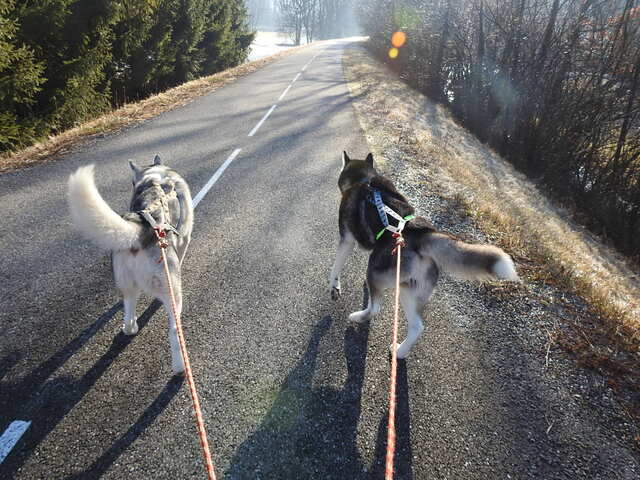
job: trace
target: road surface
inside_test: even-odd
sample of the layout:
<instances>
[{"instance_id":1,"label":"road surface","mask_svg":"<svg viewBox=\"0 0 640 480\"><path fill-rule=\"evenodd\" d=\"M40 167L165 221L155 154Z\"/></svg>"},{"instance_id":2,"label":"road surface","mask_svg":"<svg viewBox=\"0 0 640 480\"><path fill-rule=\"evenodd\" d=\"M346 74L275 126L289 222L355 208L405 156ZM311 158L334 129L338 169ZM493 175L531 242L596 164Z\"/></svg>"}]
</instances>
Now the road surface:
<instances>
[{"instance_id":1,"label":"road surface","mask_svg":"<svg viewBox=\"0 0 640 480\"><path fill-rule=\"evenodd\" d=\"M149 299L139 302L140 333L131 339L120 335L122 308L113 286L108 257L72 231L65 200L67 176L82 164L95 163L99 190L116 210L125 212L130 196L130 173L126 159L150 162L156 153L185 176L195 195L209 184L210 188L197 207L194 233L183 271L185 331L218 476L225 479L382 479L386 430L390 300L375 323L357 328L347 322L347 314L362 305L365 256L358 250L349 261L342 280L343 296L336 304L329 299L327 280L337 241L338 174L342 149L359 158L369 151L354 113L340 62L345 42L335 41L305 48L190 104L123 131L84 143L59 161L0 176L3 225L0 231L0 326L0 432L4 432L0 446L0 478L32 479L203 479L204 471L186 385L171 376L165 312ZM507 316L509 303L497 301L481 288L444 281L445 295L436 294L425 335L406 364L399 365L397 479L542 478L636 478L637 458L625 448L613 449L612 432L604 429L583 445L575 441L589 436L585 425L594 423L586 406L564 420L546 416L560 397L537 380L539 352L529 362L528 349L508 323L491 323L499 308ZM563 445L546 440L558 434ZM214 172L222 173L212 185Z\"/></svg>"},{"instance_id":2,"label":"road surface","mask_svg":"<svg viewBox=\"0 0 640 480\"><path fill-rule=\"evenodd\" d=\"M68 175L81 165L95 162L98 188L117 211L125 211L130 195L130 173L126 160L150 161L156 153L185 176L195 196L236 148L242 150L196 208L196 226L184 270L186 334L217 468L230 478L257 478L251 472L262 454L269 457L263 468L280 470L280 454L292 461L304 461L298 452L287 452L260 436L269 423L293 445L297 443L287 432L294 427L316 380L329 389L319 375L340 386L347 374L343 350L346 310L338 312L325 293L336 237L337 177L342 149L366 154L366 143L352 111L341 67L342 43L314 46L277 62L214 93L121 133L93 141L57 162L0 177L0 192L6 224L2 230L1 323L4 327L0 353L0 429L18 419L32 424L0 467L0 477L34 478L201 478L203 472L186 388L171 379L165 312L154 303L141 302L139 309L144 327L133 340L119 335L122 311L112 284L108 257L72 231L64 197ZM308 418L308 461L319 462L326 453L314 459L317 426L310 419L331 420L323 414L333 411L341 418L344 413L327 398L322 410ZM361 334L352 340L362 348L366 339ZM353 302L361 302L361 291L353 293ZM344 441L331 446L344 453ZM270 109L270 116L253 132Z\"/></svg>"}]
</instances>

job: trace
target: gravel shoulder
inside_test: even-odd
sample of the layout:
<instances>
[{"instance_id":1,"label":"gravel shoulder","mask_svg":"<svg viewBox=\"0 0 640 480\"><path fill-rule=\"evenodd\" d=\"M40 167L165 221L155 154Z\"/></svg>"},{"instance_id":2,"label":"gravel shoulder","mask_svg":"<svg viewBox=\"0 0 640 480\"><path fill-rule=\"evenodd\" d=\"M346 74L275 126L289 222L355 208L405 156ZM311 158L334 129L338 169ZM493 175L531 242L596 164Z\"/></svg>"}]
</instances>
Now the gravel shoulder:
<instances>
[{"instance_id":1,"label":"gravel shoulder","mask_svg":"<svg viewBox=\"0 0 640 480\"><path fill-rule=\"evenodd\" d=\"M406 364L411 421L412 474L401 478L538 478L631 479L640 476L640 457L636 446L637 426L629 410L628 398L622 399L601 374L581 367L555 342L556 332L587 311L584 304L568 293L543 282L525 282L524 286L468 284L445 278L439 284L425 313L426 330ZM401 113L408 89L360 48L346 51L343 63L360 123L384 171L410 199L418 211L441 229L454 233L470 241L496 242L478 229L475 222L462 212L456 199L456 183L435 158L420 157L419 136L413 129L421 122L418 117L408 123ZM445 148L463 144L467 139L454 137L450 130L439 147ZM411 91L411 100L428 111L436 107L427 99Z\"/></svg>"}]
</instances>

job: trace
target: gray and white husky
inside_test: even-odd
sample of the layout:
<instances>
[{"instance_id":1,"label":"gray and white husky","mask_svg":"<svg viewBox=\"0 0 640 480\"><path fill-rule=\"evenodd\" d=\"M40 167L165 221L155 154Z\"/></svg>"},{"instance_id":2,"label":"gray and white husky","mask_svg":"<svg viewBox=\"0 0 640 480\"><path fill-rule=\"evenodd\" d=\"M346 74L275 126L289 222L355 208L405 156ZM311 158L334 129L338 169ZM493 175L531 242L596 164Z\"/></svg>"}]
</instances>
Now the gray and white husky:
<instances>
[{"instance_id":1,"label":"gray and white husky","mask_svg":"<svg viewBox=\"0 0 640 480\"><path fill-rule=\"evenodd\" d=\"M380 216L372 198L374 191L378 190L383 203L403 218L413 216L414 210L405 197L398 192L390 180L378 174L373 165L373 157L370 153L365 160L350 159L344 151L342 155L343 166L338 183L342 196L339 212L339 227L340 239L334 265L330 275L330 289L332 298L336 300L340 293L340 274L356 243L366 250L371 250L366 277L368 292L368 305L366 309L352 313L348 319L357 322L365 322L380 311L380 305L383 291L395 285L396 259L392 252L396 242L389 230L381 233L384 227ZM401 256L400 300L408 322L407 337L397 348L397 357L401 359L406 357L424 329L421 313L435 286L442 270L459 278L484 280L497 279L520 281L509 255L495 246L467 244L449 234L439 231L423 217L415 216L406 223L403 234L406 243ZM391 225L397 225L398 220L388 219Z\"/></svg>"},{"instance_id":2,"label":"gray and white husky","mask_svg":"<svg viewBox=\"0 0 640 480\"><path fill-rule=\"evenodd\" d=\"M136 312L137 301L142 291L160 300L167 311L169 319L169 335L173 370L176 374L184 371L184 363L179 346L175 319L173 313L163 265L159 262L160 250L150 221L165 226L172 226L176 232L168 232L166 239L168 246L165 250L176 303L176 310L179 316L182 310L181 265L190 241L193 225L193 205L189 187L183 178L173 170L161 164L160 157L156 156L153 165L141 168L129 161L133 174L133 192L129 212L121 216L111 209L101 196L95 185L93 165L82 167L69 177L68 198L71 215L75 227L86 237L99 246L111 252L115 284L123 295L124 313L123 332L127 335L135 335L138 331Z\"/></svg>"}]
</instances>

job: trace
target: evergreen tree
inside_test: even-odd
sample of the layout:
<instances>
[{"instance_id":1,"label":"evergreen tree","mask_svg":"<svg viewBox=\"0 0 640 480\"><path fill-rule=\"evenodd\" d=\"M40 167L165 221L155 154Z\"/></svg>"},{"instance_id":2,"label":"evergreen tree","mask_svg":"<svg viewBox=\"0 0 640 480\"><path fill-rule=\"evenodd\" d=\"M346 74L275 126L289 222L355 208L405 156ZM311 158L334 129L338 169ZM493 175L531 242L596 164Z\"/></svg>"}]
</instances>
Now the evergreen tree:
<instances>
[{"instance_id":1,"label":"evergreen tree","mask_svg":"<svg viewBox=\"0 0 640 480\"><path fill-rule=\"evenodd\" d=\"M246 60L249 48L255 36L255 32L250 31L248 13L242 0L221 0L214 2L210 2L207 17L207 28L199 47L203 53L204 57L201 74L208 75L241 63Z\"/></svg>"},{"instance_id":2,"label":"evergreen tree","mask_svg":"<svg viewBox=\"0 0 640 480\"><path fill-rule=\"evenodd\" d=\"M116 17L116 3L112 0L39 0L22 5L21 9L21 39L33 49L38 60L45 65L44 75L46 79L37 98L37 106L43 118L52 130L62 130L101 113L109 107L108 82L105 73L105 68L111 57L111 29Z\"/></svg>"},{"instance_id":3,"label":"evergreen tree","mask_svg":"<svg viewBox=\"0 0 640 480\"><path fill-rule=\"evenodd\" d=\"M172 28L172 44L175 48L173 70L167 80L170 85L176 85L194 79L199 75L201 63L204 59L201 51L198 47L204 35L206 22L205 3L215 3L205 0L176 0L177 6Z\"/></svg>"},{"instance_id":4,"label":"evergreen tree","mask_svg":"<svg viewBox=\"0 0 640 480\"><path fill-rule=\"evenodd\" d=\"M175 49L172 44L172 25L176 12L176 0L121 0L118 15L118 19L113 28L113 38L112 59L106 73L111 80L111 90L114 105L120 105L129 100L143 98L165 87L164 81L172 74L175 57Z\"/></svg>"},{"instance_id":5,"label":"evergreen tree","mask_svg":"<svg viewBox=\"0 0 640 480\"><path fill-rule=\"evenodd\" d=\"M226 51L224 57L227 60L223 63L222 68L228 68L246 61L249 53L249 49L257 33L251 29L249 25L249 15L244 0L228 0L231 4L231 11L232 27L231 31L233 38L232 49Z\"/></svg>"},{"instance_id":6,"label":"evergreen tree","mask_svg":"<svg viewBox=\"0 0 640 480\"><path fill-rule=\"evenodd\" d=\"M0 0L0 147L0 151L27 144L41 136L74 126L130 99L137 100L194 78L236 65L244 61L254 34L248 27L247 12L243 0L32 0L26 1Z\"/></svg>"},{"instance_id":7,"label":"evergreen tree","mask_svg":"<svg viewBox=\"0 0 640 480\"><path fill-rule=\"evenodd\" d=\"M44 80L42 76L43 66L36 61L32 50L22 44L15 36L18 29L18 23L15 18L15 0L0 0L0 150L5 150L31 142L37 131L38 122L31 111L34 100Z\"/></svg>"}]
</instances>

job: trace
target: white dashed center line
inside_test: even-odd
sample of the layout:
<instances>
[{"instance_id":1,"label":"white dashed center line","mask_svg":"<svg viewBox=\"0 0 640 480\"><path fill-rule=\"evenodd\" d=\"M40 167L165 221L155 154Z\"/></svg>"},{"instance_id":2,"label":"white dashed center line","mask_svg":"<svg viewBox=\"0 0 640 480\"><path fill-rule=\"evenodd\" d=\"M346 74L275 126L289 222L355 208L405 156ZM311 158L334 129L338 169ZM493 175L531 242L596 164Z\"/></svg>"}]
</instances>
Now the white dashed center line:
<instances>
[{"instance_id":1,"label":"white dashed center line","mask_svg":"<svg viewBox=\"0 0 640 480\"><path fill-rule=\"evenodd\" d=\"M241 150L240 148L236 148L229 156L222 165L218 168L214 174L207 183L198 193L193 200L193 204L194 208L196 207L212 187L217 181L225 170L237 156Z\"/></svg>"},{"instance_id":2,"label":"white dashed center line","mask_svg":"<svg viewBox=\"0 0 640 480\"><path fill-rule=\"evenodd\" d=\"M277 101L280 102L285 96L291 88L295 82L299 79L301 75L319 54L321 52L317 52L302 68L301 71L297 73L293 80L291 82L281 94ZM277 106L275 103L270 109L263 117L258 123L251 131L248 135L249 137L253 137L258 130L262 125Z\"/></svg>"},{"instance_id":3,"label":"white dashed center line","mask_svg":"<svg viewBox=\"0 0 640 480\"><path fill-rule=\"evenodd\" d=\"M275 109L277 105L273 105L269 110L258 123L251 131L247 136L252 137L257 131L264 122L274 110Z\"/></svg>"},{"instance_id":4,"label":"white dashed center line","mask_svg":"<svg viewBox=\"0 0 640 480\"><path fill-rule=\"evenodd\" d=\"M288 91L289 91L293 84L292 83L287 86L287 87L283 92L278 99L278 101L281 101L284 97Z\"/></svg>"}]
</instances>

